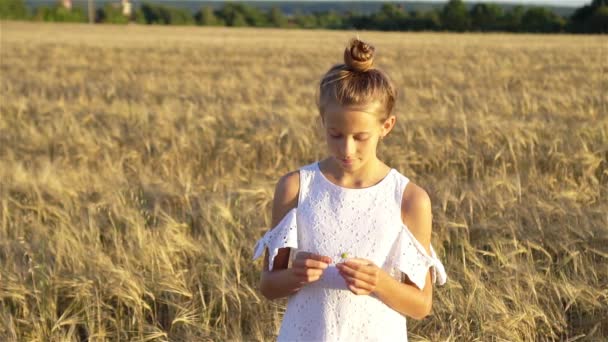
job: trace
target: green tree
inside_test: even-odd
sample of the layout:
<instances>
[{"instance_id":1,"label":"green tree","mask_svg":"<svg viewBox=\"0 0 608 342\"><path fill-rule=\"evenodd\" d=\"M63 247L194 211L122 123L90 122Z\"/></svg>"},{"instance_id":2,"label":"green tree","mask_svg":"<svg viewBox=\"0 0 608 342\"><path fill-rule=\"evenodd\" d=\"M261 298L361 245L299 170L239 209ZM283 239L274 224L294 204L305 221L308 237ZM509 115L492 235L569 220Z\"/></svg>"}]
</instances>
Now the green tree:
<instances>
[{"instance_id":1,"label":"green tree","mask_svg":"<svg viewBox=\"0 0 608 342\"><path fill-rule=\"evenodd\" d=\"M38 20L54 22L88 22L88 16L84 12L82 8L78 7L68 9L62 6L56 5L53 7L41 7L37 8L35 13L34 18Z\"/></svg>"},{"instance_id":2,"label":"green tree","mask_svg":"<svg viewBox=\"0 0 608 342\"><path fill-rule=\"evenodd\" d=\"M254 26L261 27L269 25L266 15L257 9L251 6L239 3L226 3L218 13L218 16L229 26Z\"/></svg>"},{"instance_id":3,"label":"green tree","mask_svg":"<svg viewBox=\"0 0 608 342\"><path fill-rule=\"evenodd\" d=\"M348 22L345 24L349 27L354 29L363 30L374 29L375 27L372 19L371 16L370 16L363 14L359 15L355 14L348 18Z\"/></svg>"},{"instance_id":4,"label":"green tree","mask_svg":"<svg viewBox=\"0 0 608 342\"><path fill-rule=\"evenodd\" d=\"M332 10L325 12L317 12L315 13L319 27L331 29L338 29L343 27L343 22L342 17Z\"/></svg>"},{"instance_id":5,"label":"green tree","mask_svg":"<svg viewBox=\"0 0 608 342\"><path fill-rule=\"evenodd\" d=\"M243 12L242 5L233 3L228 3L222 7L218 14L226 24L228 26L246 26L246 21L242 12Z\"/></svg>"},{"instance_id":6,"label":"green tree","mask_svg":"<svg viewBox=\"0 0 608 342\"><path fill-rule=\"evenodd\" d=\"M602 5L604 6L597 7L594 12L589 19L588 23L586 26L587 32L594 33L608 33L608 5Z\"/></svg>"},{"instance_id":7,"label":"green tree","mask_svg":"<svg viewBox=\"0 0 608 342\"><path fill-rule=\"evenodd\" d=\"M23 1L24 0L0 0L0 19L26 19L28 16L28 11Z\"/></svg>"},{"instance_id":8,"label":"green tree","mask_svg":"<svg viewBox=\"0 0 608 342\"><path fill-rule=\"evenodd\" d=\"M521 25L523 17L525 13L525 8L522 6L516 6L509 11L509 12L505 14L503 22L504 27L507 31L516 32L521 31L522 29Z\"/></svg>"},{"instance_id":9,"label":"green tree","mask_svg":"<svg viewBox=\"0 0 608 342\"><path fill-rule=\"evenodd\" d=\"M390 30L398 30L406 28L407 24L408 13L401 8L394 4L390 3L383 4L378 12L372 15L371 19L376 29L392 31Z\"/></svg>"},{"instance_id":10,"label":"green tree","mask_svg":"<svg viewBox=\"0 0 608 342\"><path fill-rule=\"evenodd\" d=\"M607 32L601 28L604 27L608 24L604 15L605 10L602 8L608 6L608 0L594 0L591 4L578 8L569 19L567 26L567 30L570 32L579 33L596 33Z\"/></svg>"},{"instance_id":11,"label":"green tree","mask_svg":"<svg viewBox=\"0 0 608 342\"><path fill-rule=\"evenodd\" d=\"M527 10L522 19L522 29L527 32L541 32L546 33L555 32L559 32L565 27L565 20L548 9L541 7L534 7Z\"/></svg>"},{"instance_id":12,"label":"green tree","mask_svg":"<svg viewBox=\"0 0 608 342\"><path fill-rule=\"evenodd\" d=\"M271 26L269 22L266 14L257 8L253 6L247 5L242 5L242 12L248 25L258 27L266 27Z\"/></svg>"},{"instance_id":13,"label":"green tree","mask_svg":"<svg viewBox=\"0 0 608 342\"><path fill-rule=\"evenodd\" d=\"M194 19L188 10L159 5L148 3L144 3L141 7L141 14L145 18L145 22L149 24L179 25L187 25L194 24Z\"/></svg>"},{"instance_id":14,"label":"green tree","mask_svg":"<svg viewBox=\"0 0 608 342\"><path fill-rule=\"evenodd\" d=\"M171 8L167 8L168 14L168 24L175 25L191 25L195 24L194 18L190 11L185 9Z\"/></svg>"},{"instance_id":15,"label":"green tree","mask_svg":"<svg viewBox=\"0 0 608 342\"><path fill-rule=\"evenodd\" d=\"M466 6L462 0L450 0L443 8L441 15L441 20L443 28L448 30L455 31L460 31L460 32L468 30L470 27L470 20Z\"/></svg>"},{"instance_id":16,"label":"green tree","mask_svg":"<svg viewBox=\"0 0 608 342\"><path fill-rule=\"evenodd\" d=\"M268 20L272 26L277 27L287 27L288 25L288 21L286 17L284 15L280 8L273 6L270 10L268 16Z\"/></svg>"},{"instance_id":17,"label":"green tree","mask_svg":"<svg viewBox=\"0 0 608 342\"><path fill-rule=\"evenodd\" d=\"M136 10L134 14L134 21L139 24L149 24L147 21L147 19L142 9L140 8Z\"/></svg>"},{"instance_id":18,"label":"green tree","mask_svg":"<svg viewBox=\"0 0 608 342\"><path fill-rule=\"evenodd\" d=\"M96 14L96 21L106 23L110 23L121 24L128 23L130 19L122 13L122 8L117 7L113 4L108 3L101 8L97 9Z\"/></svg>"},{"instance_id":19,"label":"green tree","mask_svg":"<svg viewBox=\"0 0 608 342\"><path fill-rule=\"evenodd\" d=\"M503 11L501 7L497 5L493 4L487 4L481 3L473 6L470 16L471 20L472 29L482 31L494 31L502 29L501 21L503 20Z\"/></svg>"},{"instance_id":20,"label":"green tree","mask_svg":"<svg viewBox=\"0 0 608 342\"><path fill-rule=\"evenodd\" d=\"M309 29L318 27L318 24L316 16L311 14L303 14L301 10L297 8L294 12L294 20L296 25L301 28L305 28Z\"/></svg>"},{"instance_id":21,"label":"green tree","mask_svg":"<svg viewBox=\"0 0 608 342\"><path fill-rule=\"evenodd\" d=\"M388 17L391 18L401 18L405 16L407 16L407 12L405 12L401 6L393 3L385 3L381 5L380 11Z\"/></svg>"},{"instance_id":22,"label":"green tree","mask_svg":"<svg viewBox=\"0 0 608 342\"><path fill-rule=\"evenodd\" d=\"M417 31L429 31L440 30L441 26L440 12L436 10L432 10L428 11L413 11L407 19L407 29Z\"/></svg>"},{"instance_id":23,"label":"green tree","mask_svg":"<svg viewBox=\"0 0 608 342\"><path fill-rule=\"evenodd\" d=\"M248 26L248 23L246 19L244 14L240 12L236 12L234 17L232 21L230 26L237 27L244 27Z\"/></svg>"},{"instance_id":24,"label":"green tree","mask_svg":"<svg viewBox=\"0 0 608 342\"><path fill-rule=\"evenodd\" d=\"M196 13L194 17L197 24L207 26L223 26L224 24L216 15L212 7L210 6L204 6L200 11Z\"/></svg>"}]
</instances>

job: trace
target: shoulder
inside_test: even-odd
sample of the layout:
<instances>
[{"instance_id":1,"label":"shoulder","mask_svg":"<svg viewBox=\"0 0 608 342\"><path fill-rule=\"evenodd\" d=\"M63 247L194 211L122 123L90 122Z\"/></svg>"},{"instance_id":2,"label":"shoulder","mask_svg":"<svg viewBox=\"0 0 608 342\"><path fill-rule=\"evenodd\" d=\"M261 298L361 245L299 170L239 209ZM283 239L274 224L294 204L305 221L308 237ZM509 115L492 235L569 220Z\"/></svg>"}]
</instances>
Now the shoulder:
<instances>
[{"instance_id":1,"label":"shoulder","mask_svg":"<svg viewBox=\"0 0 608 342\"><path fill-rule=\"evenodd\" d=\"M432 208L430 196L428 194L423 188L411 182L409 182L403 193L401 212L403 221L407 227L420 243L430 252L429 247L431 238L432 220Z\"/></svg>"},{"instance_id":2,"label":"shoulder","mask_svg":"<svg viewBox=\"0 0 608 342\"><path fill-rule=\"evenodd\" d=\"M415 215L423 214L428 211L430 214L431 206L431 202L430 197L427 192L423 188L410 181L403 192L402 207L402 213L417 216Z\"/></svg>"},{"instance_id":3,"label":"shoulder","mask_svg":"<svg viewBox=\"0 0 608 342\"><path fill-rule=\"evenodd\" d=\"M299 177L299 170L288 172L288 173L280 177L276 185L275 192L275 200L279 199L282 202L288 202L297 199L299 191L300 184Z\"/></svg>"},{"instance_id":4,"label":"shoulder","mask_svg":"<svg viewBox=\"0 0 608 342\"><path fill-rule=\"evenodd\" d=\"M281 220L289 211L297 206L299 190L299 172L298 170L292 171L280 177L276 185L275 190L272 208L272 218L271 227L276 227ZM273 269L277 270L282 269L286 269L288 265L290 253L290 248L279 248L273 262ZM269 257L267 252L264 260L265 270L267 270Z\"/></svg>"},{"instance_id":5,"label":"shoulder","mask_svg":"<svg viewBox=\"0 0 608 342\"><path fill-rule=\"evenodd\" d=\"M275 188L273 203L272 218L272 226L275 226L286 213L297 206L300 186L299 181L299 172L298 170L292 171L282 176L278 181Z\"/></svg>"}]
</instances>

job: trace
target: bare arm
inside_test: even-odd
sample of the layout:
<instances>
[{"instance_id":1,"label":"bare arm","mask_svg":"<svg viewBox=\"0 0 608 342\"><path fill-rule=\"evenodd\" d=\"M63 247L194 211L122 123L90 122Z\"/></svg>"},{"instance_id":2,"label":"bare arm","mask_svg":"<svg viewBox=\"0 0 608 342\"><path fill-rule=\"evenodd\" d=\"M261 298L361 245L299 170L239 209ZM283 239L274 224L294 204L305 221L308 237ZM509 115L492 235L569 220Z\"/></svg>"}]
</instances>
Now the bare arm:
<instances>
[{"instance_id":1,"label":"bare arm","mask_svg":"<svg viewBox=\"0 0 608 342\"><path fill-rule=\"evenodd\" d=\"M273 270L269 271L268 266L269 260L268 249L265 249L264 264L259 286L261 293L268 299L274 299L288 296L298 291L301 287L289 268L288 267L290 252L290 248L280 248L277 255L274 259L273 266ZM294 171L283 176L276 185L273 203L272 214L271 227L275 227L280 221L289 211L297 206L299 190L299 171Z\"/></svg>"},{"instance_id":2,"label":"bare arm","mask_svg":"<svg viewBox=\"0 0 608 342\"><path fill-rule=\"evenodd\" d=\"M401 283L394 279L384 272L380 272L378 284L376 291L377 297L390 307L404 315L417 319L422 319L430 313L432 305L432 290L433 286L430 272L427 272L424 288L420 290L408 279ZM409 184L404 193L402 212L402 216L403 220L414 236L424 247L430 256L430 249L432 222L431 203L428 194L421 188L413 184Z\"/></svg>"}]
</instances>

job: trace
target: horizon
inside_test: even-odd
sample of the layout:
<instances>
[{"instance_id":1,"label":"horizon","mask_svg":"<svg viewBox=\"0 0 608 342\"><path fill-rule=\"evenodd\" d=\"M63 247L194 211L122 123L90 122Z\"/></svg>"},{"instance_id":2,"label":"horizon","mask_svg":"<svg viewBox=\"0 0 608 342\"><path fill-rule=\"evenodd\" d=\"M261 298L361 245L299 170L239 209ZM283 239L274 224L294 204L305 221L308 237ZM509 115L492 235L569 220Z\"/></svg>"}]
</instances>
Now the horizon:
<instances>
[{"instance_id":1,"label":"horizon","mask_svg":"<svg viewBox=\"0 0 608 342\"><path fill-rule=\"evenodd\" d=\"M463 2L468 3L489 3L510 4L533 5L546 5L555 6L576 7L580 7L591 3L591 0L463 0ZM413 0L416 2L443 3L447 2L447 0Z\"/></svg>"},{"instance_id":2,"label":"horizon","mask_svg":"<svg viewBox=\"0 0 608 342\"><path fill-rule=\"evenodd\" d=\"M490 3L516 5L525 5L529 6L532 5L547 6L570 7L581 7L590 4L593 0L462 0L466 3ZM242 1L253 2L408 2L431 3L447 3L449 0L355 0L357 1L349 0L271 0L158 0L156 1L169 2L182 2L186 1L199 2L207 2L211 1L216 2L238 2Z\"/></svg>"},{"instance_id":3,"label":"horizon","mask_svg":"<svg viewBox=\"0 0 608 342\"><path fill-rule=\"evenodd\" d=\"M146 1L150 2L173 3L184 3L223 2L227 3L234 2L280 2L284 3L299 2L330 2L341 3L350 2L354 3L367 2L388 2L397 3L401 2L406 3L419 3L438 4L447 3L449 0L130 0L135 3L140 3ZM536 6L570 7L575 8L590 4L593 0L462 0L468 4L481 3L511 5ZM57 2L60 0L23 0L27 4L32 5L43 3ZM89 0L72 0L73 3L81 3L86 4ZM101 3L110 2L120 0L96 0Z\"/></svg>"}]
</instances>

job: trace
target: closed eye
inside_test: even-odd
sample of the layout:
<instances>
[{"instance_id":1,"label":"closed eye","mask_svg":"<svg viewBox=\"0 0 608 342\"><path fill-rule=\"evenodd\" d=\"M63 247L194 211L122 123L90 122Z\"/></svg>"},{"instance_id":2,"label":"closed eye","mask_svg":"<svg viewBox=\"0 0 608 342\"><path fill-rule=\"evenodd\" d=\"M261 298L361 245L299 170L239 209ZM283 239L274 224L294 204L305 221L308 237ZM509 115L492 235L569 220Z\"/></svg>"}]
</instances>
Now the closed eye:
<instances>
[{"instance_id":1,"label":"closed eye","mask_svg":"<svg viewBox=\"0 0 608 342\"><path fill-rule=\"evenodd\" d=\"M358 141L364 141L369 139L369 137L367 136L355 136L354 139ZM342 136L341 134L334 135L336 134L330 134L330 137L334 139L338 139L343 137Z\"/></svg>"}]
</instances>

